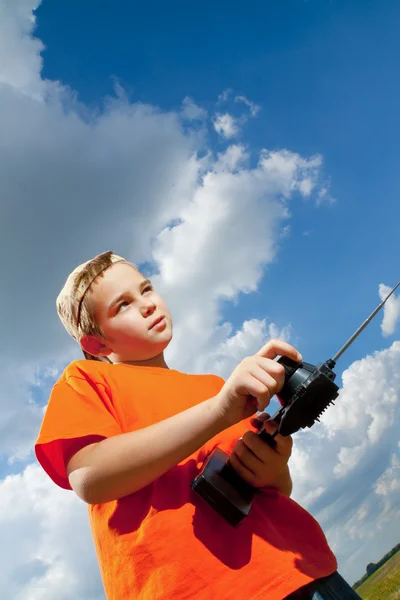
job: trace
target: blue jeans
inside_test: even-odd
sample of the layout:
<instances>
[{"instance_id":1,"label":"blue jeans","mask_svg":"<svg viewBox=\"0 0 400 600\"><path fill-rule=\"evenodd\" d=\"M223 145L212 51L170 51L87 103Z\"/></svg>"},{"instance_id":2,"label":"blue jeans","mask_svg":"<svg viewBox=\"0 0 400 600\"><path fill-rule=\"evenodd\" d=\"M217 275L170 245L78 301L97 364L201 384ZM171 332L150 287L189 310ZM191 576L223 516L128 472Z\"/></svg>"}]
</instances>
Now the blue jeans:
<instances>
[{"instance_id":1,"label":"blue jeans","mask_svg":"<svg viewBox=\"0 0 400 600\"><path fill-rule=\"evenodd\" d=\"M359 596L341 576L336 572L331 575L323 578L318 579L303 587L297 590L285 598L285 600L361 600Z\"/></svg>"}]
</instances>

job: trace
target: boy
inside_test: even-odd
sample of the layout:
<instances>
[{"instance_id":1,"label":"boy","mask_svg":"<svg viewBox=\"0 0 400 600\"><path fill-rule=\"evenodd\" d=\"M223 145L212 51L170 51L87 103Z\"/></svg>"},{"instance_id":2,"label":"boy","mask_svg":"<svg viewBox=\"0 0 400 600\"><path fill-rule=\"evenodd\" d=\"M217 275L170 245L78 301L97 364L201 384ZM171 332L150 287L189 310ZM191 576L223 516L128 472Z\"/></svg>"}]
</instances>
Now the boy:
<instances>
[{"instance_id":1,"label":"boy","mask_svg":"<svg viewBox=\"0 0 400 600\"><path fill-rule=\"evenodd\" d=\"M35 448L38 461L56 484L75 493L88 504L89 516L105 592L109 600L156 600L189 599L204 600L325 598L313 589L342 589L328 598L358 598L336 572L337 563L317 522L290 498L291 482L287 464L291 450L291 438L276 437L277 446L272 450L248 426L262 423L251 416L265 409L271 398L284 384L284 368L272 359L281 354L300 361L301 357L293 347L276 339L267 343L257 354L242 361L226 382L214 375L188 375L169 368L163 354L172 337L172 321L165 303L134 265L108 251L79 266L71 273L57 300L58 313L67 331L78 341L87 359L69 364L53 389ZM206 457L218 445L230 454L230 463L244 479L259 489L249 515L237 528L233 528L191 491L190 485Z\"/></svg>"}]
</instances>

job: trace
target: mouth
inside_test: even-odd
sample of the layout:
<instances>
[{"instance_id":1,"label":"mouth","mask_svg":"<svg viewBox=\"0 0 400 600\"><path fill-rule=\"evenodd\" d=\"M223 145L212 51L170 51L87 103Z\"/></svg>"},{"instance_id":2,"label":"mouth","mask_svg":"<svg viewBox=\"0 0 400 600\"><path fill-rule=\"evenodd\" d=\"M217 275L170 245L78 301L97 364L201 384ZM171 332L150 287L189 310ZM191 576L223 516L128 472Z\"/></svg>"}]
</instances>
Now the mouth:
<instances>
[{"instance_id":1,"label":"mouth","mask_svg":"<svg viewBox=\"0 0 400 600\"><path fill-rule=\"evenodd\" d=\"M149 329L150 330L154 328L157 325L162 322L165 318L163 315L159 317L152 323L152 324Z\"/></svg>"}]
</instances>

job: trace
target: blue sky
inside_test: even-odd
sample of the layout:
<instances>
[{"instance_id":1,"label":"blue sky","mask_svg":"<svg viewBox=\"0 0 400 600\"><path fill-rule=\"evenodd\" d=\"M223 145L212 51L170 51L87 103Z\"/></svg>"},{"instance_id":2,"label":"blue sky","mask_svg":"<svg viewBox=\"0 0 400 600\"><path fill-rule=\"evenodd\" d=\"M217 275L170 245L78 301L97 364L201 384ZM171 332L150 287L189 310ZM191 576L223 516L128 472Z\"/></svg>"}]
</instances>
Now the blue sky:
<instances>
[{"instance_id":1,"label":"blue sky","mask_svg":"<svg viewBox=\"0 0 400 600\"><path fill-rule=\"evenodd\" d=\"M84 509L73 495L56 488L35 463L32 450L51 388L67 363L81 355L62 328L55 313L55 298L69 272L79 263L109 248L139 264L168 302L176 327L168 356L169 366L190 372L214 372L227 378L239 361L277 334L295 344L308 362L318 363L334 355L400 278L398 251L400 213L398 172L400 7L396 1L291 0L278 2L152 3L36 0L0 0L0 201L0 243L7 286L0 298L2 325L0 417L0 495L5 501L0 537L9 540L6 553L0 550L0 586L10 598L23 597L39 582L48 594L31 600L52 600L62 587L62 600L100 600L104 598ZM340 399L315 428L297 433L291 463L295 499L319 519L339 560L340 570L351 583L362 575L367 562L376 561L400 539L400 437L400 351L399 332L400 294L396 294L386 311L376 318L337 364ZM49 502L64 509L49 513ZM85 531L78 543L73 532Z\"/></svg>"}]
</instances>

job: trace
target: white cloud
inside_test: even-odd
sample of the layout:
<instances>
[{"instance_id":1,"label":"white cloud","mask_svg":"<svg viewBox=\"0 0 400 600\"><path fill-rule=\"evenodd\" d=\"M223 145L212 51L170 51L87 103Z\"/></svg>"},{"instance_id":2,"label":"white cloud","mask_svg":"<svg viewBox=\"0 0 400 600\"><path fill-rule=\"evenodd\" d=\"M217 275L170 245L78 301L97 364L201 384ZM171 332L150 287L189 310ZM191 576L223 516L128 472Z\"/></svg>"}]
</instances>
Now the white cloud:
<instances>
[{"instance_id":1,"label":"white cloud","mask_svg":"<svg viewBox=\"0 0 400 600\"><path fill-rule=\"evenodd\" d=\"M391 347L355 362L342 374L343 384L336 406L329 409L320 420L330 438L337 437L345 433L351 433L353 449L358 446L366 439L369 446L376 445L382 438L389 425L393 423L398 412L400 383L400 342L396 341Z\"/></svg>"},{"instance_id":2,"label":"white cloud","mask_svg":"<svg viewBox=\"0 0 400 600\"><path fill-rule=\"evenodd\" d=\"M0 455L7 455L10 464L17 460L23 460L30 456L34 439L34 432L38 430L43 417L43 411L32 399L30 391L30 384L32 380L32 374L27 365L11 369L1 368L0 372L2 379L2 389L0 399L1 412L0 427Z\"/></svg>"},{"instance_id":3,"label":"white cloud","mask_svg":"<svg viewBox=\"0 0 400 600\"><path fill-rule=\"evenodd\" d=\"M400 457L393 452L391 459L391 466L387 468L377 481L374 487L376 494L385 496L392 492L397 492L400 488Z\"/></svg>"},{"instance_id":4,"label":"white cloud","mask_svg":"<svg viewBox=\"0 0 400 600\"><path fill-rule=\"evenodd\" d=\"M400 422L400 342L394 342L391 347L353 363L342 375L343 385L335 405L330 406L321 419L321 423L295 434L291 468L294 484L294 499L307 507L322 525L332 546L336 548L341 572L352 581L360 577L367 563L380 558L383 553L398 542L399 529L389 525L397 522L395 517L400 513L398 489L400 484L398 449L398 433Z\"/></svg>"},{"instance_id":5,"label":"white cloud","mask_svg":"<svg viewBox=\"0 0 400 600\"><path fill-rule=\"evenodd\" d=\"M310 490L304 497L302 501L302 506L307 507L309 506L326 492L326 488L322 486Z\"/></svg>"},{"instance_id":6,"label":"white cloud","mask_svg":"<svg viewBox=\"0 0 400 600\"><path fill-rule=\"evenodd\" d=\"M257 116L258 112L260 111L261 107L257 105L253 102L247 99L245 96L241 95L242 96L236 96L235 98L235 102L239 103L243 103L249 108L251 116L253 117Z\"/></svg>"},{"instance_id":7,"label":"white cloud","mask_svg":"<svg viewBox=\"0 0 400 600\"><path fill-rule=\"evenodd\" d=\"M312 180L308 179L304 179L301 183L301 188L300 188L303 195L307 197L310 196L311 192L312 192L313 186Z\"/></svg>"},{"instance_id":8,"label":"white cloud","mask_svg":"<svg viewBox=\"0 0 400 600\"><path fill-rule=\"evenodd\" d=\"M282 156L278 153L263 153L255 168L237 170L237 161L224 160L224 169L220 170L221 156L217 160L217 171L207 171L203 176L197 189L185 208L178 213L179 224L172 228L165 228L157 237L153 245L153 257L161 274L152 278L171 308L173 314L179 314L179 319L168 355L180 368L197 371L203 367L202 356L209 356L227 332L218 325L220 299L236 301L240 293L255 292L268 265L276 254L282 221L286 220L288 214L286 203L281 200L289 197L298 188L305 174L310 170L315 174L315 159L310 159L310 169L306 160L297 155L285 151ZM227 171L229 163L235 172ZM234 156L244 157L241 151ZM196 345L191 344L196 338Z\"/></svg>"},{"instance_id":9,"label":"white cloud","mask_svg":"<svg viewBox=\"0 0 400 600\"><path fill-rule=\"evenodd\" d=\"M231 96L232 91L229 87L222 92L222 93L218 95L218 102L220 103L224 103L228 101L230 94Z\"/></svg>"},{"instance_id":10,"label":"white cloud","mask_svg":"<svg viewBox=\"0 0 400 600\"><path fill-rule=\"evenodd\" d=\"M344 447L340 448L338 455L338 462L335 466L334 470L334 474L340 477L345 476L359 464L360 460L364 455L366 451L367 447L367 442L365 441L358 446L348 447Z\"/></svg>"},{"instance_id":11,"label":"white cloud","mask_svg":"<svg viewBox=\"0 0 400 600\"><path fill-rule=\"evenodd\" d=\"M316 199L316 204L317 206L326 205L331 205L335 203L336 199L330 194L329 190L330 182L325 182L323 183L322 183L318 191Z\"/></svg>"},{"instance_id":12,"label":"white cloud","mask_svg":"<svg viewBox=\"0 0 400 600\"><path fill-rule=\"evenodd\" d=\"M16 600L69 600L73 599L104 600L104 594L101 583L87 516L87 507L71 492L65 492L52 484L40 467L31 464L21 474L10 476L0 482L0 537L2 541L0 548L0 559L2 567L0 571L0 587L4 598Z\"/></svg>"},{"instance_id":13,"label":"white cloud","mask_svg":"<svg viewBox=\"0 0 400 600\"><path fill-rule=\"evenodd\" d=\"M249 156L244 145L240 144L231 144L225 151L218 154L218 158L213 167L213 170L217 172L234 172L244 167L248 163Z\"/></svg>"},{"instance_id":14,"label":"white cloud","mask_svg":"<svg viewBox=\"0 0 400 600\"><path fill-rule=\"evenodd\" d=\"M289 195L294 191L298 191L304 196L308 196L310 192L317 184L322 164L322 157L318 155L305 159L296 154L287 150L277 151L263 151L260 159L260 163L268 174L271 181L271 187L275 184L277 190L280 185L285 195ZM304 181L308 182L304 186Z\"/></svg>"},{"instance_id":15,"label":"white cloud","mask_svg":"<svg viewBox=\"0 0 400 600\"><path fill-rule=\"evenodd\" d=\"M228 113L222 114L217 113L214 120L214 127L217 133L224 138L229 139L237 136L240 131L239 121Z\"/></svg>"},{"instance_id":16,"label":"white cloud","mask_svg":"<svg viewBox=\"0 0 400 600\"><path fill-rule=\"evenodd\" d=\"M9 86L19 93L28 95L37 99L42 99L46 84L40 77L42 62L41 53L44 47L41 41L32 36L36 21L33 11L40 5L40 0L21 0L12 3L2 0L0 4L0 85Z\"/></svg>"},{"instance_id":17,"label":"white cloud","mask_svg":"<svg viewBox=\"0 0 400 600\"><path fill-rule=\"evenodd\" d=\"M246 97L242 95L240 96L236 96L234 100L236 104L238 103L245 104L250 111L243 113L238 116L234 116L228 112L222 113L217 111L213 121L214 128L221 137L225 139L231 139L239 135L244 124L248 121L249 117L255 118L261 108L246 98ZM227 104L231 94L231 90L227 89L218 98L219 104ZM305 186L304 181L301 185Z\"/></svg>"},{"instance_id":18,"label":"white cloud","mask_svg":"<svg viewBox=\"0 0 400 600\"><path fill-rule=\"evenodd\" d=\"M400 295L392 294L383 307L383 319L381 325L382 335L385 337L392 335L395 331L400 315ZM393 288L387 286L383 284L380 284L379 289L379 295L382 302L387 297Z\"/></svg>"},{"instance_id":19,"label":"white cloud","mask_svg":"<svg viewBox=\"0 0 400 600\"><path fill-rule=\"evenodd\" d=\"M40 364L44 356L29 360L25 360L20 364L15 360L11 359L4 361L0 369L0 374L2 382L2 388L0 396L0 408L1 412L0 425L0 456L7 456L8 465L28 460L31 456L33 445L43 418L44 406L37 403L34 398L35 391L43 393L43 389L48 389L60 375L66 364L77 358L77 351L76 347L70 347L66 350L60 347L56 355L56 359L52 359L48 362Z\"/></svg>"},{"instance_id":20,"label":"white cloud","mask_svg":"<svg viewBox=\"0 0 400 600\"><path fill-rule=\"evenodd\" d=\"M181 115L183 119L191 121L200 120L204 120L207 116L207 111L201 107L200 107L189 97L185 97L182 103Z\"/></svg>"},{"instance_id":21,"label":"white cloud","mask_svg":"<svg viewBox=\"0 0 400 600\"><path fill-rule=\"evenodd\" d=\"M214 351L211 351L209 355L203 362L204 366L201 370L205 372L212 372L219 375L225 379L229 377L235 367L247 356L254 354L271 338L278 338L284 341L289 341L290 335L290 327L288 326L280 330L273 323L267 324L265 319L261 321L257 319L254 319L244 322L241 329L231 336L232 328L229 324L225 324L222 328L226 338L216 346Z\"/></svg>"}]
</instances>

